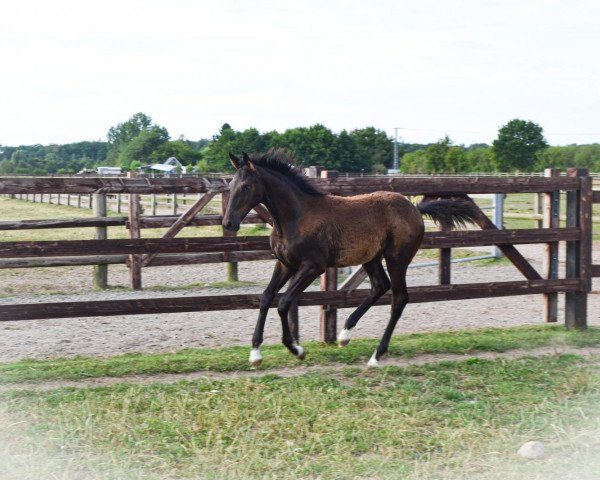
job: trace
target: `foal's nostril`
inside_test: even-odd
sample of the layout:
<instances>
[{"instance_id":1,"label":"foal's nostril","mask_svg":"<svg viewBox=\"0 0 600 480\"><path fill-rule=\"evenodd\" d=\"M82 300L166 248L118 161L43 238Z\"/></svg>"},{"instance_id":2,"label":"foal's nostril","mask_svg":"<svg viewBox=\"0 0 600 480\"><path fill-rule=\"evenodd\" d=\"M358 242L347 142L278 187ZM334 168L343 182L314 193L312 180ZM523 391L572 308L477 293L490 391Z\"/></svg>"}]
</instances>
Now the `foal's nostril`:
<instances>
[{"instance_id":1,"label":"foal's nostril","mask_svg":"<svg viewBox=\"0 0 600 480\"><path fill-rule=\"evenodd\" d=\"M237 231L238 228L234 225L232 221L228 221L223 223L223 227L227 230L232 231Z\"/></svg>"}]
</instances>

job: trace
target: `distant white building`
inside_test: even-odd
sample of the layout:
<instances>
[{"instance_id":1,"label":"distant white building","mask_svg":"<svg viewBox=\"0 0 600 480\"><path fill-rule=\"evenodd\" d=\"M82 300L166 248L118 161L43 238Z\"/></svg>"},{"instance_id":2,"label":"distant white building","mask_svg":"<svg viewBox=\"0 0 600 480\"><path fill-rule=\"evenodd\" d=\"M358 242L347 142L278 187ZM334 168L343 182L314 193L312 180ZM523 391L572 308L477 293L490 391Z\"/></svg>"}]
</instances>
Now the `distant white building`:
<instances>
[{"instance_id":1,"label":"distant white building","mask_svg":"<svg viewBox=\"0 0 600 480\"><path fill-rule=\"evenodd\" d=\"M166 161L161 164L153 164L148 167L148 169L165 173L165 174L169 174L186 173L187 168L179 162L176 157L169 157Z\"/></svg>"},{"instance_id":2,"label":"distant white building","mask_svg":"<svg viewBox=\"0 0 600 480\"><path fill-rule=\"evenodd\" d=\"M96 170L99 175L121 175L123 170L119 167L109 166L98 166Z\"/></svg>"}]
</instances>

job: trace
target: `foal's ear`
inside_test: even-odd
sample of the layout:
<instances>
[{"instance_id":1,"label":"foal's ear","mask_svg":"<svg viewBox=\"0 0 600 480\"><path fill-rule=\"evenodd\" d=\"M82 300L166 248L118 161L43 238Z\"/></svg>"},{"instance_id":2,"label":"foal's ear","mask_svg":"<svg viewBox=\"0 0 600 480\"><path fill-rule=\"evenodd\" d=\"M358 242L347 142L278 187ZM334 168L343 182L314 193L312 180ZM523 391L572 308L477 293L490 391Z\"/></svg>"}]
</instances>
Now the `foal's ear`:
<instances>
[{"instance_id":1,"label":"foal's ear","mask_svg":"<svg viewBox=\"0 0 600 480\"><path fill-rule=\"evenodd\" d=\"M247 154L248 153L243 152L243 165L247 166L253 173L257 173L257 171L256 167Z\"/></svg>"},{"instance_id":2,"label":"foal's ear","mask_svg":"<svg viewBox=\"0 0 600 480\"><path fill-rule=\"evenodd\" d=\"M243 166L243 161L230 152L229 155L230 160L235 169L238 169Z\"/></svg>"}]
</instances>

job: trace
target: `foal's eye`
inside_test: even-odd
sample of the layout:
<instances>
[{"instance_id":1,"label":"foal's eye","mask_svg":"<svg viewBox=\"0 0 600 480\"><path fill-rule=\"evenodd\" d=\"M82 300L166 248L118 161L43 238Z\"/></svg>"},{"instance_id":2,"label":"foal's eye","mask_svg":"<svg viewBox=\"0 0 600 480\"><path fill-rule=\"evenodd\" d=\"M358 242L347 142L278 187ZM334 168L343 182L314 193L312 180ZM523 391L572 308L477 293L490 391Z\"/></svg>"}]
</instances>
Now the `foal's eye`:
<instances>
[{"instance_id":1,"label":"foal's eye","mask_svg":"<svg viewBox=\"0 0 600 480\"><path fill-rule=\"evenodd\" d=\"M248 192L250 190L250 186L249 185L246 185L242 186L241 190L244 192Z\"/></svg>"}]
</instances>

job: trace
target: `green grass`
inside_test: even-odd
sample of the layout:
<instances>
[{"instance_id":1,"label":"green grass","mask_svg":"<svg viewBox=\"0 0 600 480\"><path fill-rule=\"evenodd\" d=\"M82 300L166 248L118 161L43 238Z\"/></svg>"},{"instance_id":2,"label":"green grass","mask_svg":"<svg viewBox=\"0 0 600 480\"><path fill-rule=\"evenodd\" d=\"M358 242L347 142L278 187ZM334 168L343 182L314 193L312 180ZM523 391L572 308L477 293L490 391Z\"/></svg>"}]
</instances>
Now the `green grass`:
<instances>
[{"instance_id":1,"label":"green grass","mask_svg":"<svg viewBox=\"0 0 600 480\"><path fill-rule=\"evenodd\" d=\"M319 372L288 378L266 375L260 378L214 381L204 380L167 385L122 385L74 390L64 388L43 392L23 391L0 394L0 425L6 439L0 460L0 471L21 470L30 475L17 478L174 479L234 479L291 478L348 479L359 478L382 479L556 478L591 479L600 470L600 457L592 446L600 427L600 376L597 363L571 355L513 360L447 362L417 367L370 370L346 369L340 372ZM523 442L533 439L545 441L548 459L533 463L520 461L514 453Z\"/></svg>"},{"instance_id":2,"label":"green grass","mask_svg":"<svg viewBox=\"0 0 600 480\"><path fill-rule=\"evenodd\" d=\"M61 205L32 203L20 200L0 197L0 221L17 220L24 220L74 218L87 218L92 217L92 210ZM3 241L30 241L63 240L85 240L94 238L94 228L57 228L53 229L41 229L2 231L1 237ZM222 228L218 226L208 226L206 227L186 227L178 236L193 237L222 236ZM243 226L237 235L270 235L270 229L257 225L249 226ZM123 226L108 227L108 238L113 239L129 238L129 231ZM161 238L167 230L166 228L156 228L154 229L142 229L142 238ZM112 212L108 216L114 216L119 214Z\"/></svg>"},{"instance_id":3,"label":"green grass","mask_svg":"<svg viewBox=\"0 0 600 480\"><path fill-rule=\"evenodd\" d=\"M83 357L49 360L25 360L12 363L0 364L0 383L33 382L61 379L70 380L108 376L115 377L138 374L181 373L200 371L214 371L225 372L249 370L247 346L209 349L187 349L172 353L145 355L133 353L109 358L93 358ZM466 354L476 351L488 351L501 352L513 349L528 349L550 345L566 345L578 347L600 345L600 328L590 328L586 331L567 330L561 326L543 326L496 329L490 328L473 330L405 335L394 337L390 345L389 356L408 357L425 353L447 353ZM317 342L306 342L302 344L308 349L307 359L301 363L279 345L264 346L262 350L264 358L263 369L266 373L272 368L304 365L326 365L334 362L350 365L366 362L373 352L377 344L377 340L354 340L346 347L341 349L334 345L327 345Z\"/></svg>"},{"instance_id":4,"label":"green grass","mask_svg":"<svg viewBox=\"0 0 600 480\"><path fill-rule=\"evenodd\" d=\"M35 220L69 218L84 218L92 216L92 211L88 209L82 209L74 207L34 203L24 201L5 197L0 197L0 221L19 220ZM2 231L1 234L2 241L33 241L56 240L81 240L92 239L94 234L94 228L85 229L81 228L69 228L63 229L25 230Z\"/></svg>"},{"instance_id":5,"label":"green grass","mask_svg":"<svg viewBox=\"0 0 600 480\"><path fill-rule=\"evenodd\" d=\"M170 286L154 286L145 288L145 290L163 292L177 290L196 290L205 288L222 289L241 288L253 286L263 286L263 284L257 282L243 281L221 281L217 282L197 282L174 287Z\"/></svg>"},{"instance_id":6,"label":"green grass","mask_svg":"<svg viewBox=\"0 0 600 480\"><path fill-rule=\"evenodd\" d=\"M501 265L504 266L509 266L514 264L508 258L503 255L499 258L489 258L478 260L477 259L470 264L478 267L497 266Z\"/></svg>"},{"instance_id":7,"label":"green grass","mask_svg":"<svg viewBox=\"0 0 600 480\"><path fill-rule=\"evenodd\" d=\"M479 250L472 250L464 248L457 248L452 250L452 259L464 258L468 258L487 254L487 252ZM424 258L428 259L435 260L439 259L439 249L428 249L426 250L419 250L417 254L417 258Z\"/></svg>"}]
</instances>

